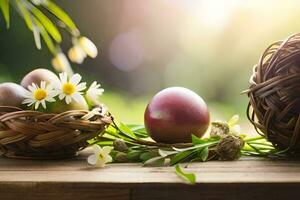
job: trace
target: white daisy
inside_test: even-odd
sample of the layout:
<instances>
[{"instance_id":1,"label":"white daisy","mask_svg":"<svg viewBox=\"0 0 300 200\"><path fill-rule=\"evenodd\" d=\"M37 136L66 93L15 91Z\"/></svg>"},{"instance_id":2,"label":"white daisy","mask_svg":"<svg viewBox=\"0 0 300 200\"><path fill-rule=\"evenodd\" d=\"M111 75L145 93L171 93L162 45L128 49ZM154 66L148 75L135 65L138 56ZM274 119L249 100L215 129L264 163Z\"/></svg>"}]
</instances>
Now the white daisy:
<instances>
[{"instance_id":1,"label":"white daisy","mask_svg":"<svg viewBox=\"0 0 300 200\"><path fill-rule=\"evenodd\" d=\"M94 154L89 156L87 159L87 162L91 165L93 165L99 167L104 167L106 163L111 162L112 162L112 156L111 158L110 153L113 149L113 147L108 146L104 146L102 149L99 145L94 144L92 147L94 151Z\"/></svg>"},{"instance_id":2,"label":"white daisy","mask_svg":"<svg viewBox=\"0 0 300 200\"><path fill-rule=\"evenodd\" d=\"M42 105L45 110L46 108L46 102L55 102L55 101L54 97L57 95L57 91L51 86L53 85L46 85L46 81L42 81L40 85L40 87L37 85L33 83L31 84L33 85L29 85L28 88L29 91L26 90L25 94L25 98L27 98L21 103L24 104L28 104L28 106L35 104L34 108L37 110L40 104Z\"/></svg>"},{"instance_id":3,"label":"white daisy","mask_svg":"<svg viewBox=\"0 0 300 200\"><path fill-rule=\"evenodd\" d=\"M98 84L95 80L90 86L86 93L86 97L88 101L90 101L95 104L98 105L100 104L99 97L103 94L104 90L103 87L102 89L100 84Z\"/></svg>"},{"instance_id":4,"label":"white daisy","mask_svg":"<svg viewBox=\"0 0 300 200\"><path fill-rule=\"evenodd\" d=\"M65 98L66 103L68 104L72 102L72 99L76 101L76 102L80 102L83 97L82 96L82 92L85 88L86 90L86 83L84 82L80 83L80 82L82 78L79 74L74 74L68 81L67 73L60 73L59 75L60 79L60 83L57 87L59 94L59 99L61 100Z\"/></svg>"}]
</instances>

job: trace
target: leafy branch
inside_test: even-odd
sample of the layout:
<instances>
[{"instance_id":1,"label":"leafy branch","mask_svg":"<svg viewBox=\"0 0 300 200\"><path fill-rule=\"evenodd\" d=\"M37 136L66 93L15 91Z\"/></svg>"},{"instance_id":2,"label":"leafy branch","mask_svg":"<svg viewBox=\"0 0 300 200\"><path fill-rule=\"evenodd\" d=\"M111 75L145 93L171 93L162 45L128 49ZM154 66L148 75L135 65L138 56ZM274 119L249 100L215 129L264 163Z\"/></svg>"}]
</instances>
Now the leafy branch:
<instances>
[{"instance_id":1,"label":"leafy branch","mask_svg":"<svg viewBox=\"0 0 300 200\"><path fill-rule=\"evenodd\" d=\"M73 46L68 53L69 59L73 62L81 64L87 55L93 58L96 57L98 52L95 46L88 38L81 36L80 32L75 24L68 14L61 8L51 0L0 0L0 10L6 23L7 30L10 26L10 16L11 8L17 12L23 19L28 29L32 32L37 49L42 49L41 38L42 39L53 56L52 63L53 66L58 72L65 71L70 75L72 75L72 70L67 58L61 49L60 45L62 41L62 37L59 28L63 29L71 35Z\"/></svg>"},{"instance_id":2,"label":"leafy branch","mask_svg":"<svg viewBox=\"0 0 300 200\"><path fill-rule=\"evenodd\" d=\"M111 146L115 148L111 153L114 162L138 162L143 163L144 166L176 166L176 174L182 176L191 183L194 183L194 178L191 178L190 173L186 176L179 168L178 164L182 163L203 162L211 160L233 160L238 159L241 155L246 156L275 157L282 156L286 152L277 150L271 143L261 136L248 138L243 134L236 132L237 122L238 119L232 119L227 122L211 122L211 128L210 137L202 138L192 135L192 143L182 143L172 144L158 143L151 140L144 126L140 125L127 125L120 123L118 125L114 122L111 126L108 127L104 134L90 141L91 144L97 144L101 146Z\"/></svg>"}]
</instances>

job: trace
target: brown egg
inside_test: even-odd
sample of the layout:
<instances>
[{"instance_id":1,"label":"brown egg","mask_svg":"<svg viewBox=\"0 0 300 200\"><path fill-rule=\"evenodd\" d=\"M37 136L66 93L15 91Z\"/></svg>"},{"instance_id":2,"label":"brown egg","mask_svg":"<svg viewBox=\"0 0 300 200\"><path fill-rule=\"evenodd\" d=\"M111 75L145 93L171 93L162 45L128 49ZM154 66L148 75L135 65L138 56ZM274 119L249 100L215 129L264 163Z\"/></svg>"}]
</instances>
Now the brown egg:
<instances>
[{"instance_id":1,"label":"brown egg","mask_svg":"<svg viewBox=\"0 0 300 200\"><path fill-rule=\"evenodd\" d=\"M22 103L22 102L25 98L24 96L26 91L23 87L17 84L9 82L5 83L0 84L0 106L10 106L21 107Z\"/></svg>"},{"instance_id":2,"label":"brown egg","mask_svg":"<svg viewBox=\"0 0 300 200\"><path fill-rule=\"evenodd\" d=\"M24 88L26 88L33 83L38 84L36 85L40 86L41 81L46 81L49 85L49 83L54 84L55 84L59 83L59 79L57 75L51 71L46 69L38 68L40 69L36 69L30 72L22 79L21 84Z\"/></svg>"}]
</instances>

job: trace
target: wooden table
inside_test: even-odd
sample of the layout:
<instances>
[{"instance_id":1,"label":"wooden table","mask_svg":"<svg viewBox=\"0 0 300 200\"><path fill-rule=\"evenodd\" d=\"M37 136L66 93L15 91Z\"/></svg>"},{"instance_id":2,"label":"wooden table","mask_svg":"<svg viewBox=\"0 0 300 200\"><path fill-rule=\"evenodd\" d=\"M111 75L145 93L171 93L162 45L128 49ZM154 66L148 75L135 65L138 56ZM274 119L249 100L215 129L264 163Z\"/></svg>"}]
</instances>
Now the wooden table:
<instances>
[{"instance_id":1,"label":"wooden table","mask_svg":"<svg viewBox=\"0 0 300 200\"><path fill-rule=\"evenodd\" d=\"M153 200L180 199L184 200L195 199L228 199L232 200L237 199L249 199L253 200L268 199L284 199L295 200L300 199L300 161L280 160L247 159L243 158L238 161L229 161L225 162L217 161L212 161L204 163L195 163L190 165L186 171L190 170L197 173L197 184L192 186L183 184L181 179L175 175L173 167L163 167L149 168L143 167L139 164L111 164L102 169L96 169L87 165L86 160L88 152L84 152L78 157L73 159L54 161L32 161L28 160L0 159L0 200L13 199L23 200L50 199L63 200L88 199L97 198L97 200L126 200L130 199L137 200Z\"/></svg>"}]
</instances>

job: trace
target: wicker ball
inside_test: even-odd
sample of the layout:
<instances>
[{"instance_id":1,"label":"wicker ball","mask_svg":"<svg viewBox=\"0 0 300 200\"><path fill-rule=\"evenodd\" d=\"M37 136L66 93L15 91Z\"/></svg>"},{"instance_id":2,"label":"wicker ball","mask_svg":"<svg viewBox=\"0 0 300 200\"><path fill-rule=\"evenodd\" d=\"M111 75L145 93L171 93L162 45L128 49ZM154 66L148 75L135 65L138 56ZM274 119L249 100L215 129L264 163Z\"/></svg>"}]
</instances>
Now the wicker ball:
<instances>
[{"instance_id":1,"label":"wicker ball","mask_svg":"<svg viewBox=\"0 0 300 200\"><path fill-rule=\"evenodd\" d=\"M253 73L250 79L250 89L248 90L248 94L250 101L248 106L247 113L249 119L260 134L264 136L278 148L281 149L286 149L292 152L300 153L300 67L300 33L290 36L285 40L276 42L269 46L262 55L257 65L254 66Z\"/></svg>"},{"instance_id":2,"label":"wicker ball","mask_svg":"<svg viewBox=\"0 0 300 200\"><path fill-rule=\"evenodd\" d=\"M48 114L36 111L21 110L20 108L12 107L0 106L0 156L17 158L40 159L55 159L71 157L77 155L77 152L88 146L87 140L94 138L100 135L104 130L112 121L112 117L100 106L96 115L91 115L90 111L80 110L67 111L59 114ZM90 116L92 118L85 119L86 116Z\"/></svg>"}]
</instances>

